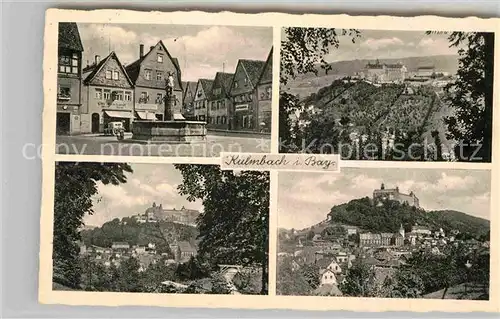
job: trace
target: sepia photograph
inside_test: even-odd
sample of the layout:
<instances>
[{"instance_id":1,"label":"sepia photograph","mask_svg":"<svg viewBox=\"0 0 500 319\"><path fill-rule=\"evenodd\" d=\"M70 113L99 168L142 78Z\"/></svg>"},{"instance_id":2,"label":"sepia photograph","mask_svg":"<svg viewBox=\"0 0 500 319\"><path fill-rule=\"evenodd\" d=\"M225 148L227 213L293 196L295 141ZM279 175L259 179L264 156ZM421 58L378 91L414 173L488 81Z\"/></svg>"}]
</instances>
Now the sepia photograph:
<instances>
[{"instance_id":1,"label":"sepia photograph","mask_svg":"<svg viewBox=\"0 0 500 319\"><path fill-rule=\"evenodd\" d=\"M57 291L119 292L253 295L266 295L268 291L268 231L269 209L269 172L221 171L218 166L191 164L138 164L82 162L56 162L55 173L52 290Z\"/></svg>"},{"instance_id":2,"label":"sepia photograph","mask_svg":"<svg viewBox=\"0 0 500 319\"><path fill-rule=\"evenodd\" d=\"M395 298L418 299L489 300L490 278L490 190L491 176L488 170L469 170L405 168L344 168L341 173L279 173L278 184L278 245L276 289L278 295Z\"/></svg>"},{"instance_id":3,"label":"sepia photograph","mask_svg":"<svg viewBox=\"0 0 500 319\"><path fill-rule=\"evenodd\" d=\"M272 27L243 27L239 26L193 25L98 24L61 22L58 29L58 41L56 139L56 152L60 154L137 156L180 156L213 157L222 152L270 152L272 77Z\"/></svg>"},{"instance_id":4,"label":"sepia photograph","mask_svg":"<svg viewBox=\"0 0 500 319\"><path fill-rule=\"evenodd\" d=\"M491 162L492 142L493 88L495 34L491 32L471 32L411 31L289 27L282 29L280 58L279 151L283 153L298 153L303 152L340 154L343 160L439 161Z\"/></svg>"}]
</instances>

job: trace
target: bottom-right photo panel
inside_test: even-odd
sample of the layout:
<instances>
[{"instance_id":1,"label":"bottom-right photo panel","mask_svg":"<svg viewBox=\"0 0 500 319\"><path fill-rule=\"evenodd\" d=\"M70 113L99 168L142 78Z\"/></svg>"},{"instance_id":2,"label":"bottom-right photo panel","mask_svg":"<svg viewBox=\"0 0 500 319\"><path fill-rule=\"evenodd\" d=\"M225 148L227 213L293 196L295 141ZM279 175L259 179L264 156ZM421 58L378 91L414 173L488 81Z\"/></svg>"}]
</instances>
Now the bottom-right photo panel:
<instances>
[{"instance_id":1,"label":"bottom-right photo panel","mask_svg":"<svg viewBox=\"0 0 500 319\"><path fill-rule=\"evenodd\" d=\"M278 235L276 291L278 295L356 297L489 300L490 274L490 222L491 172L487 170L389 168L343 168L340 173L280 172L278 176Z\"/></svg>"}]
</instances>

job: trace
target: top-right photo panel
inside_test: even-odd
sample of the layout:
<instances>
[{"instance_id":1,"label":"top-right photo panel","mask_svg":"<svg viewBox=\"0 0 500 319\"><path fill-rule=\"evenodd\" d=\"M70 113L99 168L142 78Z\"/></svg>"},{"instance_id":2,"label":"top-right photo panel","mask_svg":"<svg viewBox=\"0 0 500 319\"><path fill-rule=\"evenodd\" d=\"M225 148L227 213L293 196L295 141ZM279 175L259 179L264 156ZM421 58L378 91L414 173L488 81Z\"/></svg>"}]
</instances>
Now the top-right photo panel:
<instances>
[{"instance_id":1,"label":"top-right photo panel","mask_svg":"<svg viewBox=\"0 0 500 319\"><path fill-rule=\"evenodd\" d=\"M304 153L340 154L343 160L436 161L491 163L492 150L494 55L495 34L486 32L400 31L321 28L284 27L281 32L279 122L279 153Z\"/></svg>"}]
</instances>

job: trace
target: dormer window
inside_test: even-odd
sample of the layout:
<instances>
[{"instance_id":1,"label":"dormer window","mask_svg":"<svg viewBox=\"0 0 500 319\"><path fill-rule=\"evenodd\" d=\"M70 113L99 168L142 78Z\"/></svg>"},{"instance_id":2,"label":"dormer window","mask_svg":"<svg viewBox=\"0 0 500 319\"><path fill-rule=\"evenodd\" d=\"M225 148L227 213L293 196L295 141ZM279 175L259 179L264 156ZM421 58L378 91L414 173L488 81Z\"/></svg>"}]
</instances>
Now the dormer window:
<instances>
[{"instance_id":1,"label":"dormer window","mask_svg":"<svg viewBox=\"0 0 500 319\"><path fill-rule=\"evenodd\" d=\"M161 54L157 54L157 62L159 63L163 63L163 55Z\"/></svg>"}]
</instances>

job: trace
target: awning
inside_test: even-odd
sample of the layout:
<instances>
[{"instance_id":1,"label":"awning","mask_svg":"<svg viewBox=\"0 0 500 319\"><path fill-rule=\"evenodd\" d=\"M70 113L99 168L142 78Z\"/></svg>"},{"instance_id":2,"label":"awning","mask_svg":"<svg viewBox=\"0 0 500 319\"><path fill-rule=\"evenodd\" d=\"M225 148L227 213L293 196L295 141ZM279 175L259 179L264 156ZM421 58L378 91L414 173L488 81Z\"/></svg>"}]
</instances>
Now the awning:
<instances>
[{"instance_id":1,"label":"awning","mask_svg":"<svg viewBox=\"0 0 500 319\"><path fill-rule=\"evenodd\" d=\"M156 117L155 113L147 112L142 112L138 111L136 112L140 119L145 120L155 120L156 118Z\"/></svg>"},{"instance_id":2,"label":"awning","mask_svg":"<svg viewBox=\"0 0 500 319\"><path fill-rule=\"evenodd\" d=\"M131 113L126 111L110 111L106 110L104 111L107 116L114 118L129 118L131 117Z\"/></svg>"}]
</instances>

